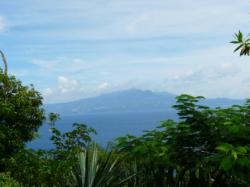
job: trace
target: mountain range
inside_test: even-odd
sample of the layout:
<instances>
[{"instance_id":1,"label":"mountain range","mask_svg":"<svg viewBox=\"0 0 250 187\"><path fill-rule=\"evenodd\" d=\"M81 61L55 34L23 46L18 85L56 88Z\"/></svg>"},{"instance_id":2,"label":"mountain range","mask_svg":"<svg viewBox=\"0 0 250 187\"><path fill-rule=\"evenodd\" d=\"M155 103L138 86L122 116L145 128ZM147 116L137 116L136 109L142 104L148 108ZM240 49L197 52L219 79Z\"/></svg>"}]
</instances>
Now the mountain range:
<instances>
[{"instance_id":1,"label":"mountain range","mask_svg":"<svg viewBox=\"0 0 250 187\"><path fill-rule=\"evenodd\" d=\"M46 104L44 107L47 112L54 112L64 116L78 115L94 113L112 113L119 112L137 112L164 111L173 110L171 105L174 105L176 101L176 95L170 93L164 92L155 92L147 90L131 89L129 90L120 91L104 94L96 97L83 99L65 103L51 104ZM232 105L239 104L243 104L244 100L231 99L223 98L216 98L212 99L205 99L200 103L212 107L228 107Z\"/></svg>"}]
</instances>

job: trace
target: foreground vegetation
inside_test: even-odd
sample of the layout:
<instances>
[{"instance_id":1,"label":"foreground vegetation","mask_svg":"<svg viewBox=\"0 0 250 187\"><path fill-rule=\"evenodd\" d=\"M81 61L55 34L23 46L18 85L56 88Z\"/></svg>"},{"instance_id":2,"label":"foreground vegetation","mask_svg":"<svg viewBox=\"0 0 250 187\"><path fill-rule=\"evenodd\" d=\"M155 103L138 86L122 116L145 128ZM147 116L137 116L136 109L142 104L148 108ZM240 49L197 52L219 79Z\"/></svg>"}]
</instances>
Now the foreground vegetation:
<instances>
[{"instance_id":1,"label":"foreground vegetation","mask_svg":"<svg viewBox=\"0 0 250 187\"><path fill-rule=\"evenodd\" d=\"M128 136L120 137L107 148L102 148L92 141L91 135L96 133L94 129L90 128L83 124L75 124L72 131L65 133L60 132L56 127L56 121L60 116L56 114L51 114L47 117L52 133L51 140L55 147L50 150L34 150L26 148L25 143L37 137L37 130L45 119L45 115L42 106L42 96L32 87L24 86L12 76L0 71L0 171L0 186L14 187L21 186L66 187L70 186L81 187L111 187L115 186L128 187L157 187L188 186L192 187L221 186L250 186L250 100L246 100L245 106L234 106L225 109L221 108L212 109L198 103L205 98L186 95L178 96L175 108L179 116L179 121L168 120L161 123L163 124L152 131L145 131L143 135L138 137Z\"/></svg>"}]
</instances>

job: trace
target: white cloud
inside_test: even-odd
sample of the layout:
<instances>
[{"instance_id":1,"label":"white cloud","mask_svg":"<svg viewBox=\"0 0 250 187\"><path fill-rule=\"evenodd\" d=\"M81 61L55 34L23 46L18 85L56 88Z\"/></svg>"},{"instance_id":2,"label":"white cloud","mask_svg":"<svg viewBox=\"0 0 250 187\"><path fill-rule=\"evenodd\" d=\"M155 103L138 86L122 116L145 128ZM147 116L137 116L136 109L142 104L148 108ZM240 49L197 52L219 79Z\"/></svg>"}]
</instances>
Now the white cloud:
<instances>
[{"instance_id":1,"label":"white cloud","mask_svg":"<svg viewBox=\"0 0 250 187\"><path fill-rule=\"evenodd\" d=\"M107 89L109 86L110 85L106 82L104 82L102 83L97 86L97 90L101 91Z\"/></svg>"},{"instance_id":2,"label":"white cloud","mask_svg":"<svg viewBox=\"0 0 250 187\"><path fill-rule=\"evenodd\" d=\"M111 85L107 82L100 82L95 84L91 84L80 82L74 79L63 76L59 76L57 79L57 85L49 88L44 89L42 92L44 99L46 103L54 103L70 101L83 98L96 96L113 90L118 90L120 89L116 89L113 85Z\"/></svg>"},{"instance_id":3,"label":"white cloud","mask_svg":"<svg viewBox=\"0 0 250 187\"><path fill-rule=\"evenodd\" d=\"M65 93L66 93L73 90L77 88L78 84L78 82L76 80L70 79L66 77L62 76L59 76L58 79L58 87L60 92Z\"/></svg>"}]
</instances>

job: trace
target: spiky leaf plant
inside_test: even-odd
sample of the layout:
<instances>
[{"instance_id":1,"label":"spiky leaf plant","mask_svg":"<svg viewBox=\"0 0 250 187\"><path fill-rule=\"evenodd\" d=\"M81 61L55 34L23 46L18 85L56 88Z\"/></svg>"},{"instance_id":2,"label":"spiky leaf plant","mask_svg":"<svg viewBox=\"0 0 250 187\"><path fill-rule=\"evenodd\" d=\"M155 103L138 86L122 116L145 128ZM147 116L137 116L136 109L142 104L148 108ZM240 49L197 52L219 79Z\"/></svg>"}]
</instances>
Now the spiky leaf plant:
<instances>
[{"instance_id":1,"label":"spiky leaf plant","mask_svg":"<svg viewBox=\"0 0 250 187\"><path fill-rule=\"evenodd\" d=\"M107 151L103 151L98 148L96 144L87 147L87 149L83 152L79 154L79 165L78 170L73 173L76 182L75 185L77 187L111 187L122 186L130 179L135 175L127 176L123 173L123 172L122 168L123 164L121 159L114 157L114 153Z\"/></svg>"}]
</instances>

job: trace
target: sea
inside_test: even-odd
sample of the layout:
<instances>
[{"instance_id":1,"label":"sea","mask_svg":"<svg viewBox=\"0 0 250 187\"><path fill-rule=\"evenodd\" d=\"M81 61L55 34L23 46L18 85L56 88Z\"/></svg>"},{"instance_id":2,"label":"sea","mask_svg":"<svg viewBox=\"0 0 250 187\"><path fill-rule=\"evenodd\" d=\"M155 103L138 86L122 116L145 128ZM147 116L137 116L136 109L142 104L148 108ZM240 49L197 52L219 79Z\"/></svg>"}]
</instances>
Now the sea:
<instances>
[{"instance_id":1,"label":"sea","mask_svg":"<svg viewBox=\"0 0 250 187\"><path fill-rule=\"evenodd\" d=\"M155 128L160 125L164 121L168 119L177 119L176 111L171 110L164 111L144 111L136 112L138 111L128 112L123 112L101 113L96 113L79 115L65 116L61 116L59 121L57 121L56 126L61 132L66 132L72 130L72 123L82 123L88 126L93 128L97 131L97 135L92 136L93 140L100 144L101 146L105 147L108 143L114 141L116 138L130 134L129 135L139 136L146 130L151 130ZM45 149L47 150L53 148L53 143L49 140L52 134L49 129L51 127L45 122L38 131L39 137L31 142L28 143L27 146L34 149Z\"/></svg>"}]
</instances>

